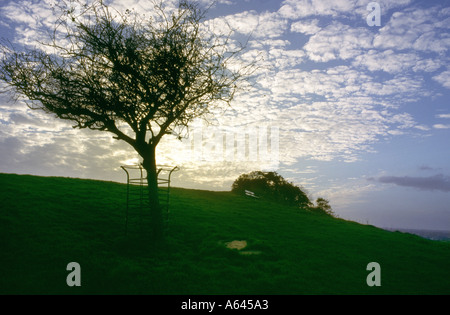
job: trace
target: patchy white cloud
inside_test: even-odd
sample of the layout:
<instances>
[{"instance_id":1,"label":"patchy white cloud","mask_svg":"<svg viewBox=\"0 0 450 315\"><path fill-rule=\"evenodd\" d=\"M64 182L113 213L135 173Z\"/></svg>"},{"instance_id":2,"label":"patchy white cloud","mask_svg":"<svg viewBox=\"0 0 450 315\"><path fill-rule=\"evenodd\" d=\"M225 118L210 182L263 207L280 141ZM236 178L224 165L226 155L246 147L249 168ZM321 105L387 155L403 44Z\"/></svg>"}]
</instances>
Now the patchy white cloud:
<instances>
[{"instance_id":1,"label":"patchy white cloud","mask_svg":"<svg viewBox=\"0 0 450 315\"><path fill-rule=\"evenodd\" d=\"M450 129L450 124L437 124L433 125L433 128L438 129Z\"/></svg>"},{"instance_id":2,"label":"patchy white cloud","mask_svg":"<svg viewBox=\"0 0 450 315\"><path fill-rule=\"evenodd\" d=\"M3 21L9 25L14 31L14 35L13 42L27 45L33 47L37 45L39 41L46 42L49 28L55 23L58 16L53 11L54 2L48 0L39 2L22 0L23 1L9 1L7 4L0 7L0 12Z\"/></svg>"},{"instance_id":3,"label":"patchy white cloud","mask_svg":"<svg viewBox=\"0 0 450 315\"><path fill-rule=\"evenodd\" d=\"M437 75L433 77L434 80L438 82L443 86L446 88L450 89L450 70L446 70Z\"/></svg>"},{"instance_id":4,"label":"patchy white cloud","mask_svg":"<svg viewBox=\"0 0 450 315\"><path fill-rule=\"evenodd\" d=\"M312 19L314 20L304 21L298 21L291 24L291 32L295 32L302 33L308 35L312 35L316 33L322 29L319 25L318 27L319 21L318 19Z\"/></svg>"},{"instance_id":5,"label":"patchy white cloud","mask_svg":"<svg viewBox=\"0 0 450 315\"><path fill-rule=\"evenodd\" d=\"M235 4L238 2L235 0L199 0L198 2L205 6L210 7L208 6L220 4L231 5Z\"/></svg>"},{"instance_id":6,"label":"patchy white cloud","mask_svg":"<svg viewBox=\"0 0 450 315\"><path fill-rule=\"evenodd\" d=\"M321 62L326 62L331 60L340 59L346 60L357 56L363 53L365 49L369 49L373 47L372 42L373 35L368 28L357 28L338 22L332 22L331 24L321 30L311 37L304 47L305 50L309 58L314 61Z\"/></svg>"},{"instance_id":7,"label":"patchy white cloud","mask_svg":"<svg viewBox=\"0 0 450 315\"><path fill-rule=\"evenodd\" d=\"M243 34L250 35L254 38L259 39L271 39L280 37L288 28L288 21L275 12L267 12L259 13L253 10L251 11L246 11L232 15L218 18L207 22L211 24L211 29L221 29L223 28L227 29L231 28L236 31Z\"/></svg>"},{"instance_id":8,"label":"patchy white cloud","mask_svg":"<svg viewBox=\"0 0 450 315\"><path fill-rule=\"evenodd\" d=\"M12 172L45 175L52 175L77 177L123 181L123 177L118 168L123 161L133 157L132 151L123 143L113 140L110 135L84 130L76 130L69 127L58 132L41 130L41 128L21 128L17 125L13 128L3 125L0 131L0 158L2 162L0 166L0 172ZM8 132L2 132L7 128Z\"/></svg>"},{"instance_id":9,"label":"patchy white cloud","mask_svg":"<svg viewBox=\"0 0 450 315\"><path fill-rule=\"evenodd\" d=\"M382 81L381 82L375 81L370 81L363 83L362 90L373 95L377 95L383 97L389 96L390 100L388 105L395 106L400 103L404 103L410 101L416 101L424 92L422 87L423 85L423 78L418 76L412 76L404 75L400 74L391 79Z\"/></svg>"},{"instance_id":10,"label":"patchy white cloud","mask_svg":"<svg viewBox=\"0 0 450 315\"><path fill-rule=\"evenodd\" d=\"M323 0L287 0L283 1L279 10L279 13L288 18L295 19L313 16L324 16L339 17L346 16L351 17L356 15L366 17L369 12L366 6L373 0L337 0L333 1ZM382 13L395 8L403 7L412 2L412 0L378 0L377 2L380 6Z\"/></svg>"},{"instance_id":11,"label":"patchy white cloud","mask_svg":"<svg viewBox=\"0 0 450 315\"><path fill-rule=\"evenodd\" d=\"M440 54L445 53L450 47L450 38L448 32L448 24L442 23L443 19L448 20L450 12L439 7L432 7L426 9L410 8L400 11L394 13L386 25L381 28L375 37L373 43L376 48L392 49L397 50L413 49L419 51L439 53Z\"/></svg>"},{"instance_id":12,"label":"patchy white cloud","mask_svg":"<svg viewBox=\"0 0 450 315\"><path fill-rule=\"evenodd\" d=\"M413 127L415 128L422 131L429 131L431 128L425 125L417 125Z\"/></svg>"},{"instance_id":13,"label":"patchy white cloud","mask_svg":"<svg viewBox=\"0 0 450 315\"><path fill-rule=\"evenodd\" d=\"M381 51L370 49L366 53L356 56L353 62L353 65L363 67L370 71L384 71L392 74L410 71L417 72L421 71L428 72L433 72L440 68L443 64L442 60L425 59L414 52L408 53L399 53L390 49L383 51Z\"/></svg>"},{"instance_id":14,"label":"patchy white cloud","mask_svg":"<svg viewBox=\"0 0 450 315\"><path fill-rule=\"evenodd\" d=\"M300 158L309 158L326 161L337 159L354 162L362 152L371 152L371 144L378 142L378 137L403 134L410 128L422 130L409 113L398 113L392 103L383 101L384 97L403 99L405 93L412 95L419 92L421 84L412 78L398 77L382 83L374 82L373 78L347 66L341 66L325 70L303 71L299 69L289 69L261 74L257 81L258 85L252 92L239 95L236 101L233 114L221 120L222 126L257 126L265 121L280 129L279 135L281 163L292 165Z\"/></svg>"},{"instance_id":15,"label":"patchy white cloud","mask_svg":"<svg viewBox=\"0 0 450 315\"><path fill-rule=\"evenodd\" d=\"M383 106L383 102L374 98L388 96L392 99L396 97L403 99L406 93L410 97L417 95L421 92L422 82L420 77L415 77L399 75L391 79L383 81L376 81L370 76L348 66L339 66L325 70L303 71L299 69L290 69L283 71L279 71L266 76L261 76L258 82L261 88L261 92L268 93L276 101L282 100L286 101L290 100L285 96L295 96L292 100L298 103L304 102L321 97L327 101L346 100L353 101L356 96L360 100L364 99ZM390 103L385 106L393 106L396 104Z\"/></svg>"},{"instance_id":16,"label":"patchy white cloud","mask_svg":"<svg viewBox=\"0 0 450 315\"><path fill-rule=\"evenodd\" d=\"M301 18L309 16L318 15L325 15L336 16L342 13L346 14L353 12L355 7L356 1L352 0L338 0L334 1L312 0L284 0L279 10L279 13L288 18L293 19Z\"/></svg>"},{"instance_id":17,"label":"patchy white cloud","mask_svg":"<svg viewBox=\"0 0 450 315\"><path fill-rule=\"evenodd\" d=\"M258 16L258 26L253 35L256 37L273 38L281 36L287 29L288 25L287 19L282 18L278 13L272 12L264 12Z\"/></svg>"}]
</instances>

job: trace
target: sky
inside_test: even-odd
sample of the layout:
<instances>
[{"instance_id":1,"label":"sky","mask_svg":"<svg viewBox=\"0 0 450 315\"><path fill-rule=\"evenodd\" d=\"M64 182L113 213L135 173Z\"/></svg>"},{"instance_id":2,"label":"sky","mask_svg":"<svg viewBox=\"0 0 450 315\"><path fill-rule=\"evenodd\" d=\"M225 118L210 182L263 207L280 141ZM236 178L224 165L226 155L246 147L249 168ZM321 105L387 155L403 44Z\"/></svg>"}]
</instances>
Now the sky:
<instances>
[{"instance_id":1,"label":"sky","mask_svg":"<svg viewBox=\"0 0 450 315\"><path fill-rule=\"evenodd\" d=\"M240 57L239 62L258 60L250 85L237 94L231 106L218 112L209 124L202 120L193 121L186 137L180 140L167 135L157 148L157 163L180 168L173 176L172 186L211 190L230 190L232 182L241 174L257 170L275 171L293 183L303 188L313 200L319 197L327 198L337 216L361 223L390 228L450 230L450 73L449 60L450 38L450 1L385 0L381 1L349 0L324 1L312 0L219 0L211 6L211 0L199 0L201 6L210 6L205 23L214 31L233 28L233 39L246 41L246 49ZM51 115L29 109L22 100L13 101L6 92L0 96L0 172L11 173L86 178L124 182L127 177L119 166L139 162L138 156L127 144L113 139L111 133L74 129L70 122L58 120ZM53 0L3 0L0 4L0 37L18 45L35 46L35 40L42 39L55 19L51 9ZM149 12L149 0L109 0L109 4L119 10L133 8L140 13Z\"/></svg>"}]
</instances>

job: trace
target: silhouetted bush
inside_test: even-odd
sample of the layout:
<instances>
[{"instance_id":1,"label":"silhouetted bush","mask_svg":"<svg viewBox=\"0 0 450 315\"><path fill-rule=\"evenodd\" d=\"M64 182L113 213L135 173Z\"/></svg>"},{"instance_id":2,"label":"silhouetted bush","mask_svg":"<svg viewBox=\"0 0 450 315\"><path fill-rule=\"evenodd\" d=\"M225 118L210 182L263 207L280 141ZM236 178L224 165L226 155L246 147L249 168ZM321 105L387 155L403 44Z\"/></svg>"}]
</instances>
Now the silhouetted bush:
<instances>
[{"instance_id":1,"label":"silhouetted bush","mask_svg":"<svg viewBox=\"0 0 450 315\"><path fill-rule=\"evenodd\" d=\"M236 179L232 185L232 191L236 193L244 195L246 190L252 192L257 196L261 198L278 202L289 205L301 207L306 207L311 205L311 203L305 192L304 192L298 187L284 179L283 177L275 172L270 172L254 171L250 173L241 175Z\"/></svg>"},{"instance_id":2,"label":"silhouetted bush","mask_svg":"<svg viewBox=\"0 0 450 315\"><path fill-rule=\"evenodd\" d=\"M317 198L316 202L316 206L309 208L313 211L327 215L335 217L335 214L332 209L330 205L328 200L323 198Z\"/></svg>"}]
</instances>

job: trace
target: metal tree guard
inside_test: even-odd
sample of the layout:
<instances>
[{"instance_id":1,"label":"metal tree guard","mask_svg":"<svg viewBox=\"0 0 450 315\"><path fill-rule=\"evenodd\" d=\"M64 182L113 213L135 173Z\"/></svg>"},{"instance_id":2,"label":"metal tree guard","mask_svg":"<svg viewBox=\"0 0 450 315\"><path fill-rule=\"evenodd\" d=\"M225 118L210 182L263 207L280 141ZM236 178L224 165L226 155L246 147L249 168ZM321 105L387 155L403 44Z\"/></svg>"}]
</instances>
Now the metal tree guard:
<instances>
[{"instance_id":1,"label":"metal tree guard","mask_svg":"<svg viewBox=\"0 0 450 315\"><path fill-rule=\"evenodd\" d=\"M149 218L149 205L148 190L147 175L145 170L141 164L136 165L125 165L120 167L126 172L127 178L127 199L125 226L125 233L127 236L129 227L134 223L142 229L144 229L149 226L143 222ZM171 176L173 172L178 170L178 166L172 167L160 165L161 166L157 166L157 179L160 205L163 210L165 231L167 232L169 224L169 212L170 190Z\"/></svg>"}]
</instances>

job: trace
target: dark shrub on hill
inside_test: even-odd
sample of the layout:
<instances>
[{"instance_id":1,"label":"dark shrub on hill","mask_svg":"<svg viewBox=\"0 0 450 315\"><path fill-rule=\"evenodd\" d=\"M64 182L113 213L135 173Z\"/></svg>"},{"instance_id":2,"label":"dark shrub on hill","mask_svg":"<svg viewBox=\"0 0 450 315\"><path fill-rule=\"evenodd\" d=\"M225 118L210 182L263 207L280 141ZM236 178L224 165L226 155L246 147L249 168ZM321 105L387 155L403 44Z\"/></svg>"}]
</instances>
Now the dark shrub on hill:
<instances>
[{"instance_id":1,"label":"dark shrub on hill","mask_svg":"<svg viewBox=\"0 0 450 315\"><path fill-rule=\"evenodd\" d=\"M289 205L301 207L306 207L311 205L311 203L305 192L304 192L298 187L284 179L283 177L275 172L270 172L254 171L250 173L241 175L236 179L232 185L232 191L239 194L246 194L246 191L251 191L257 196L261 198L278 202Z\"/></svg>"},{"instance_id":2,"label":"dark shrub on hill","mask_svg":"<svg viewBox=\"0 0 450 315\"><path fill-rule=\"evenodd\" d=\"M330 205L328 200L323 198L317 198L316 202L316 206L312 207L310 207L311 211L315 211L314 212L323 214L335 217L336 216Z\"/></svg>"}]
</instances>

